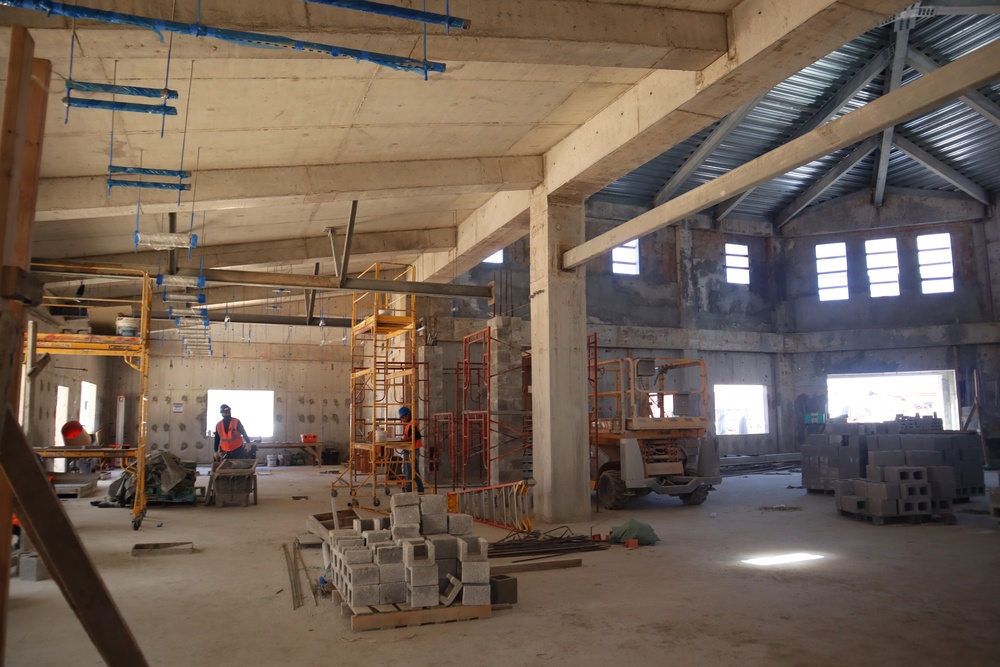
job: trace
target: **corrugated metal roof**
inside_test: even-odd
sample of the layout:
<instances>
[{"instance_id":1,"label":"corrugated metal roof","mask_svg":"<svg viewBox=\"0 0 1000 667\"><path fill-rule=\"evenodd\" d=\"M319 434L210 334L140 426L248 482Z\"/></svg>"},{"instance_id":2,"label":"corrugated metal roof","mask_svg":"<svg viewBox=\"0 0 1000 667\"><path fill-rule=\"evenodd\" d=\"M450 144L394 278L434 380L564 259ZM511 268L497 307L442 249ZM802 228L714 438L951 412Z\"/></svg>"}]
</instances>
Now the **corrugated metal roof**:
<instances>
[{"instance_id":1,"label":"corrugated metal roof","mask_svg":"<svg viewBox=\"0 0 1000 667\"><path fill-rule=\"evenodd\" d=\"M876 28L792 76L771 90L766 96L677 191L676 196L701 185L785 143L868 62L895 40L892 25ZM958 100L897 126L896 132L988 191L1000 191L1000 128ZM985 16L945 16L919 19L909 35L909 45L943 65L1000 38L1000 15ZM789 172L753 190L734 211L735 216L772 220L788 205L851 152L851 146ZM651 205L656 195L714 129L712 125L600 191L595 197ZM894 147L890 155L887 184L894 187L959 192L956 187ZM812 205L872 188L877 150L864 159L814 201ZM884 73L880 73L833 117L851 112L880 97L886 83ZM978 91L1000 107L1000 81ZM921 75L909 66L904 70L903 85Z\"/></svg>"}]
</instances>

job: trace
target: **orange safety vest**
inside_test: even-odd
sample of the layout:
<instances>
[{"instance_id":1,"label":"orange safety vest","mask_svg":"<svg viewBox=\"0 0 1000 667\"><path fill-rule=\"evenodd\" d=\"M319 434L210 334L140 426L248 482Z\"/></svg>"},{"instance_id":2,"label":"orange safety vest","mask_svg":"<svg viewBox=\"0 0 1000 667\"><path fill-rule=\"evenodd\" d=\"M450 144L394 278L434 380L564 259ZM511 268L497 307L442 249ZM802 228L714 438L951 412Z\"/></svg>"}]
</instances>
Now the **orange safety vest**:
<instances>
[{"instance_id":1,"label":"orange safety vest","mask_svg":"<svg viewBox=\"0 0 1000 667\"><path fill-rule=\"evenodd\" d=\"M220 447L223 451L230 452L235 450L243 445L243 438L239 431L239 421L236 417L232 417L230 423L230 429L228 434L225 429L224 421L220 421L216 426L216 432L219 436L220 440Z\"/></svg>"},{"instance_id":2,"label":"orange safety vest","mask_svg":"<svg viewBox=\"0 0 1000 667\"><path fill-rule=\"evenodd\" d=\"M411 421L411 423L405 425L404 430L403 441L410 441L412 437L411 430L413 425ZM422 440L421 435L418 428L416 434L417 436L414 445L415 449L420 449L422 446Z\"/></svg>"}]
</instances>

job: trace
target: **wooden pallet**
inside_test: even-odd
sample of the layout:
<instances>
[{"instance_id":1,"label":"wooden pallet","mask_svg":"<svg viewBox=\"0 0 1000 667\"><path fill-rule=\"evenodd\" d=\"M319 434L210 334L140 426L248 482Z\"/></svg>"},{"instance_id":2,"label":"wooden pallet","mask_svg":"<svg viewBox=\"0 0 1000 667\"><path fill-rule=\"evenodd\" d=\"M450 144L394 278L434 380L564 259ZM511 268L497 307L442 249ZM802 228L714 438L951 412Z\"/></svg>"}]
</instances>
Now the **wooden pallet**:
<instances>
[{"instance_id":1,"label":"wooden pallet","mask_svg":"<svg viewBox=\"0 0 1000 667\"><path fill-rule=\"evenodd\" d=\"M475 606L455 605L445 607L413 608L405 604L382 605L357 608L352 607L341 599L343 613L351 618L351 628L355 631L374 630L417 626L488 618L492 617L492 605Z\"/></svg>"}]
</instances>

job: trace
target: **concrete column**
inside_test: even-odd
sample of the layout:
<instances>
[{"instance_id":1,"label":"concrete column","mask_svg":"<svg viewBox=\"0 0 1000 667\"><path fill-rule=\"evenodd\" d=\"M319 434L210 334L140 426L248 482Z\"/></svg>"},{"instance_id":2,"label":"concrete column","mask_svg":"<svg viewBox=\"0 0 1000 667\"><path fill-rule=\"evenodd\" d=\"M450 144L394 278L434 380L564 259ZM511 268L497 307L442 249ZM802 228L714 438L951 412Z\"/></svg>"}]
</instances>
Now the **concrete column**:
<instances>
[{"instance_id":1,"label":"concrete column","mask_svg":"<svg viewBox=\"0 0 1000 667\"><path fill-rule=\"evenodd\" d=\"M540 520L548 522L569 522L586 520L590 518L589 463L587 419L587 385L585 271L582 267L568 271L560 270L562 252L584 241L584 202L567 203L550 199L540 187L533 192L530 210L530 269L532 384L533 458L536 485L534 495L535 510Z\"/></svg>"}]
</instances>

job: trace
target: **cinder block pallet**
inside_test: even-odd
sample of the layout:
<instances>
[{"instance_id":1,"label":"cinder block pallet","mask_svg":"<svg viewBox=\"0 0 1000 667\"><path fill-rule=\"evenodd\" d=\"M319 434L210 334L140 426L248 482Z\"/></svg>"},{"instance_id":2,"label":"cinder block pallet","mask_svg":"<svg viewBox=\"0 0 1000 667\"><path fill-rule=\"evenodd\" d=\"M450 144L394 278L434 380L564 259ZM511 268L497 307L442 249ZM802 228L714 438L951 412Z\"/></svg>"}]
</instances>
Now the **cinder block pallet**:
<instances>
[{"instance_id":1,"label":"cinder block pallet","mask_svg":"<svg viewBox=\"0 0 1000 667\"><path fill-rule=\"evenodd\" d=\"M839 510L840 515L851 517L859 521L865 521L877 526L889 524L898 524L907 523L911 524L934 523L943 523L947 525L955 525L957 520L954 514L949 513L893 516L879 516L862 513L853 513L843 510Z\"/></svg>"},{"instance_id":2,"label":"cinder block pallet","mask_svg":"<svg viewBox=\"0 0 1000 667\"><path fill-rule=\"evenodd\" d=\"M351 618L351 628L355 631L374 630L417 626L488 618L492 617L492 605L475 606L455 605L446 607L412 608L404 604L383 605L355 608L342 601L342 612Z\"/></svg>"},{"instance_id":3,"label":"cinder block pallet","mask_svg":"<svg viewBox=\"0 0 1000 667\"><path fill-rule=\"evenodd\" d=\"M817 489L807 488L806 490L808 494L829 495L834 495L835 493L834 489Z\"/></svg>"}]
</instances>

